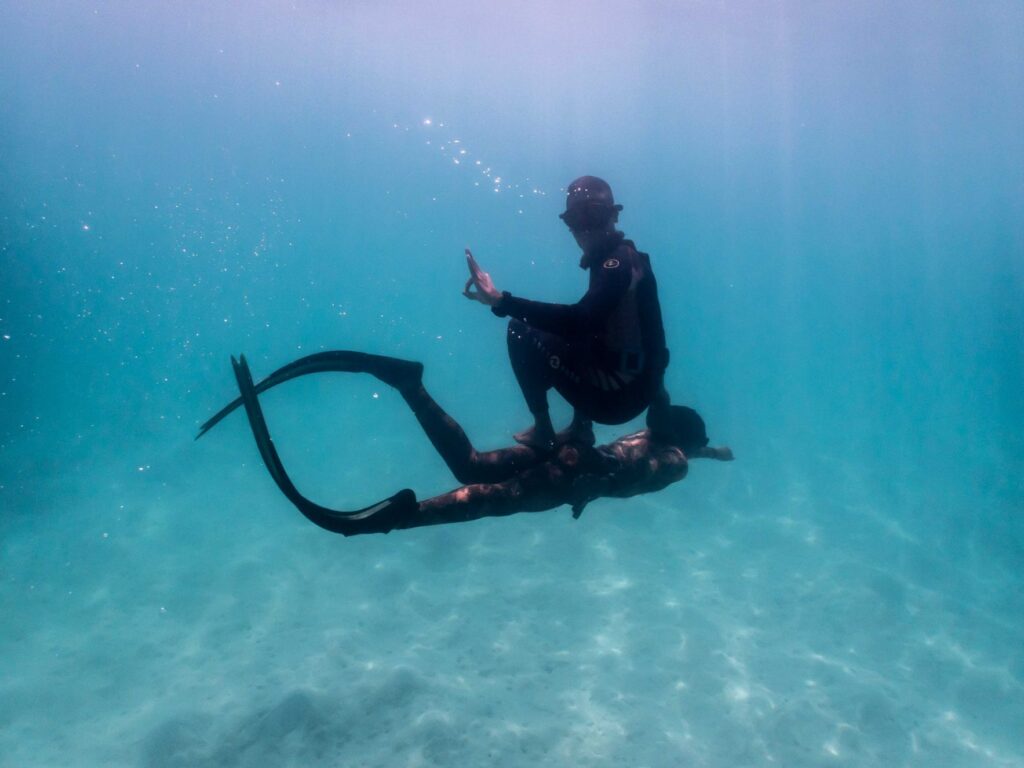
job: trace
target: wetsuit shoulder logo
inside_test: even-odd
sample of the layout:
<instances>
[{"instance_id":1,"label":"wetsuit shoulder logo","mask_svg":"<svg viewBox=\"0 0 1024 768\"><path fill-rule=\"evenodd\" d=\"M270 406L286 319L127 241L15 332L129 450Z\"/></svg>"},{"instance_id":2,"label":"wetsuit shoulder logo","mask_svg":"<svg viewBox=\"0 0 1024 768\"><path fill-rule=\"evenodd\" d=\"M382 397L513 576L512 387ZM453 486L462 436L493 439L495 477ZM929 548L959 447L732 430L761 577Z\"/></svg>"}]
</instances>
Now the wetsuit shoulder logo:
<instances>
[{"instance_id":1,"label":"wetsuit shoulder logo","mask_svg":"<svg viewBox=\"0 0 1024 768\"><path fill-rule=\"evenodd\" d=\"M608 269L612 269L617 268L620 264L620 260L613 258L608 258L603 264L603 268Z\"/></svg>"}]
</instances>

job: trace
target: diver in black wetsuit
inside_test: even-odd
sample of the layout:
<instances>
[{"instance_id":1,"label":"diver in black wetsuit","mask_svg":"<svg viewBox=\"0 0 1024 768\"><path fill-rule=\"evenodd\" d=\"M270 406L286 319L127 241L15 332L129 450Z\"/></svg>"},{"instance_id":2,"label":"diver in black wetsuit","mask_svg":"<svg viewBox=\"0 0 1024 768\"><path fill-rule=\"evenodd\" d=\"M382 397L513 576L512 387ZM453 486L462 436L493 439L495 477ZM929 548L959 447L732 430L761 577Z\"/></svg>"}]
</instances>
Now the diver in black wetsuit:
<instances>
[{"instance_id":1,"label":"diver in black wetsuit","mask_svg":"<svg viewBox=\"0 0 1024 768\"><path fill-rule=\"evenodd\" d=\"M498 317L510 317L507 336L511 364L535 422L532 427L514 436L518 442L548 452L561 442L593 443L592 421L607 424L624 423L648 409L648 425L653 431L669 430L669 397L663 383L668 357L656 282L647 254L642 253L615 228L622 206L615 203L609 184L598 178L586 175L570 183L563 219L583 251L580 267L590 271L588 292L573 306L525 300L497 290L488 274L481 269L468 249L466 253L470 274L463 295L489 306ZM556 435L548 412L547 391L553 387L575 408L572 423L567 430Z\"/></svg>"},{"instance_id":2,"label":"diver in black wetsuit","mask_svg":"<svg viewBox=\"0 0 1024 768\"><path fill-rule=\"evenodd\" d=\"M568 503L578 518L587 503L599 497L627 497L656 491L686 477L689 458L701 457L729 461L733 458L730 448L709 448L703 420L692 409L672 405L661 438L644 429L600 447L566 443L554 455L521 445L494 451L477 452L459 425L439 407L422 385L422 366L415 362L355 352L342 351L313 354L281 368L254 385L245 358L232 362L241 395L202 425L198 438L240 405L244 405L260 453L275 483L303 515L320 527L346 536L474 520L484 517L549 510ZM256 394L298 376L329 371L369 373L398 390L414 413L427 436L463 487L420 502L409 488L361 510L342 511L325 508L305 498L294 486L284 469L270 435Z\"/></svg>"}]
</instances>

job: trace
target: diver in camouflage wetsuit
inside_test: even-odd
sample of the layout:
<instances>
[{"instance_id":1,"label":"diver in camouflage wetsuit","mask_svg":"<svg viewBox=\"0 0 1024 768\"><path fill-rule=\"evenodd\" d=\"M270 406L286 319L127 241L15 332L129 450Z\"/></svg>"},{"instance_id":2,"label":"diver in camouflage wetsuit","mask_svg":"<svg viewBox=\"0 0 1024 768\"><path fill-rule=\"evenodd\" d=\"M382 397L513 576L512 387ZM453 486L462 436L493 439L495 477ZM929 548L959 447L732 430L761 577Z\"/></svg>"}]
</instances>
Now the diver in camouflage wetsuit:
<instances>
[{"instance_id":1,"label":"diver in camouflage wetsuit","mask_svg":"<svg viewBox=\"0 0 1024 768\"><path fill-rule=\"evenodd\" d=\"M547 510L570 504L576 518L588 502L599 497L627 497L657 491L686 476L689 458L733 459L730 448L709 448L703 420L693 409L672 405L667 424L656 438L647 428L596 448L585 443L565 443L555 455L523 445L478 453L458 424L433 399L422 385L422 365L414 362L355 352L318 353L288 364L254 386L244 355L239 362L232 359L241 396L201 426L200 436L237 407L244 404L260 454L278 487L309 520L326 529L346 536L467 521L481 518ZM427 436L463 487L420 502L408 488L381 502L361 510L339 511L319 506L301 495L288 477L273 445L256 394L297 376L326 371L366 372L397 389L414 413Z\"/></svg>"}]
</instances>

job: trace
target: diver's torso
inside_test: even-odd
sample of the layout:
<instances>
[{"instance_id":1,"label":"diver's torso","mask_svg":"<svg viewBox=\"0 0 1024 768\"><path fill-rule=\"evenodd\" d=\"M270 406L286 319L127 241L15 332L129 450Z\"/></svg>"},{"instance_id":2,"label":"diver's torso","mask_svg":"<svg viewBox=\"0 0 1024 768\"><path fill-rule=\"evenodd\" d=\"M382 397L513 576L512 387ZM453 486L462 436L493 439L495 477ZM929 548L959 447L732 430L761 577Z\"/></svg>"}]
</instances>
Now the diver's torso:
<instances>
[{"instance_id":1,"label":"diver's torso","mask_svg":"<svg viewBox=\"0 0 1024 768\"><path fill-rule=\"evenodd\" d=\"M632 241L622 239L617 246L594 260L589 269L591 285L600 278L600 270L624 267L630 269L630 283L628 289L607 318L601 331L592 341L614 355L634 353L642 353L650 357L664 349L665 339L656 284L648 256L636 250Z\"/></svg>"}]
</instances>

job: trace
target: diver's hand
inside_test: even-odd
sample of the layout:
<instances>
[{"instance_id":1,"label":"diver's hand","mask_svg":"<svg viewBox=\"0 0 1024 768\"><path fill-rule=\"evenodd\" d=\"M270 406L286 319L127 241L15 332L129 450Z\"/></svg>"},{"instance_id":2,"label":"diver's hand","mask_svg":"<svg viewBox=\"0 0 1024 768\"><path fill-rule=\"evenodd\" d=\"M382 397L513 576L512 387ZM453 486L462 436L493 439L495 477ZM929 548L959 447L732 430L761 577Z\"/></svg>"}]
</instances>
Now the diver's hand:
<instances>
[{"instance_id":1,"label":"diver's hand","mask_svg":"<svg viewBox=\"0 0 1024 768\"><path fill-rule=\"evenodd\" d=\"M493 307L502 299L502 293L496 289L489 274L481 269L468 247L465 251L470 276L467 281L463 293L465 297Z\"/></svg>"},{"instance_id":2,"label":"diver's hand","mask_svg":"<svg viewBox=\"0 0 1024 768\"><path fill-rule=\"evenodd\" d=\"M731 448L727 446L715 447L706 446L696 450L693 457L700 458L708 458L723 461L733 461L735 457Z\"/></svg>"}]
</instances>

